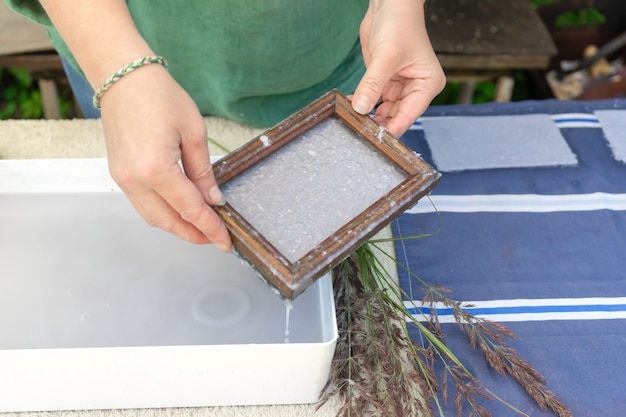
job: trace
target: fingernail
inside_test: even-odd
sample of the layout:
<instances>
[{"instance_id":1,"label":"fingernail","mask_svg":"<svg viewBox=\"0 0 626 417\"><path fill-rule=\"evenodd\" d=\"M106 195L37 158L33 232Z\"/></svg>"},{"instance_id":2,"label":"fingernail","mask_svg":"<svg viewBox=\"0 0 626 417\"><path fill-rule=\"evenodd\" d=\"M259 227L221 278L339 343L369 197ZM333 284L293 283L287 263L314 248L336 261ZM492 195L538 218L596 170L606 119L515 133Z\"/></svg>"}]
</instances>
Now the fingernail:
<instances>
[{"instance_id":1,"label":"fingernail","mask_svg":"<svg viewBox=\"0 0 626 417\"><path fill-rule=\"evenodd\" d=\"M217 185L215 185L208 191L208 195L211 200L215 202L216 205L220 206L224 206L226 203L225 197L224 196Z\"/></svg>"},{"instance_id":2,"label":"fingernail","mask_svg":"<svg viewBox=\"0 0 626 417\"><path fill-rule=\"evenodd\" d=\"M362 114L366 114L369 113L371 106L371 102L366 96L360 95L353 98L352 102L352 106L354 110L358 113Z\"/></svg>"},{"instance_id":3,"label":"fingernail","mask_svg":"<svg viewBox=\"0 0 626 417\"><path fill-rule=\"evenodd\" d=\"M216 242L215 245L220 251L225 252L230 252L231 250L231 246L220 242Z\"/></svg>"}]
</instances>

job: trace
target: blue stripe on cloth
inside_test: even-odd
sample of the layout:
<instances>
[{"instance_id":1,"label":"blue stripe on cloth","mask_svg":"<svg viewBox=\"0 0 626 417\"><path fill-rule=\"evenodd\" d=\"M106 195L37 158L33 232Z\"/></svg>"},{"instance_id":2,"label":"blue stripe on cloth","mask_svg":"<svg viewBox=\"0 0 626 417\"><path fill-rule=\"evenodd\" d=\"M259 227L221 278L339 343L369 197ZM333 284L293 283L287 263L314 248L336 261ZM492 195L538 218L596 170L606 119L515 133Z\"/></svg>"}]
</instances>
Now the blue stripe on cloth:
<instances>
[{"instance_id":1,"label":"blue stripe on cloth","mask_svg":"<svg viewBox=\"0 0 626 417\"><path fill-rule=\"evenodd\" d=\"M602 128L598 121L594 121L582 119L561 119L559 120L554 120L556 124L559 129L568 128Z\"/></svg>"},{"instance_id":2,"label":"blue stripe on cloth","mask_svg":"<svg viewBox=\"0 0 626 417\"><path fill-rule=\"evenodd\" d=\"M563 313L572 312L626 312L626 304L619 305L591 305L569 306L530 306L508 307L478 308L480 307L463 309L477 316L497 314L543 313L548 313L559 312ZM431 308L427 307L414 307L408 309L411 314L431 314ZM449 308L435 308L436 311L439 316L446 315L453 315L453 309Z\"/></svg>"},{"instance_id":3,"label":"blue stripe on cloth","mask_svg":"<svg viewBox=\"0 0 626 417\"><path fill-rule=\"evenodd\" d=\"M469 301L461 306L462 310L475 316L503 322L516 321L572 320L593 320L616 319L626 319L626 298L618 298L590 299L580 298L582 299L512 300L496 300L484 302L478 301ZM429 315L435 311L441 323L454 323L454 309L441 305L437 305L433 308L421 304L418 300L405 302L408 312L419 320L427 320Z\"/></svg>"},{"instance_id":4,"label":"blue stripe on cloth","mask_svg":"<svg viewBox=\"0 0 626 417\"><path fill-rule=\"evenodd\" d=\"M556 123L559 128L600 128L601 126L598 119L594 114L578 113L567 113L565 114L555 114L551 115L552 120Z\"/></svg>"},{"instance_id":5,"label":"blue stripe on cloth","mask_svg":"<svg viewBox=\"0 0 626 417\"><path fill-rule=\"evenodd\" d=\"M554 114L550 116L558 128L601 128L601 125L597 117L593 114L571 114L567 113L565 114ZM409 130L422 130L424 117L421 117L410 126ZM458 116L450 116L454 118Z\"/></svg>"}]
</instances>

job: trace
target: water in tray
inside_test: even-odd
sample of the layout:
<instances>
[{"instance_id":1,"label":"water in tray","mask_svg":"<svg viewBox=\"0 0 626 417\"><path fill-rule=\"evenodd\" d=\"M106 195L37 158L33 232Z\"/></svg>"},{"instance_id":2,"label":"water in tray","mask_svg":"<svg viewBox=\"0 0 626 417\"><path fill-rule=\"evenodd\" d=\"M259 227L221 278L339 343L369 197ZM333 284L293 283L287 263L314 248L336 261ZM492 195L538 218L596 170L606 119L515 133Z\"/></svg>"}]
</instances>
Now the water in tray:
<instances>
[{"instance_id":1,"label":"water in tray","mask_svg":"<svg viewBox=\"0 0 626 417\"><path fill-rule=\"evenodd\" d=\"M145 224L120 192L105 193L40 194L0 194L0 262L2 269L0 284L0 349L133 346L200 345L205 344L285 343L285 303L235 256L222 253L210 245L193 245ZM318 283L295 300L290 314L289 339L290 343L323 342L327 336L323 325Z\"/></svg>"}]
</instances>

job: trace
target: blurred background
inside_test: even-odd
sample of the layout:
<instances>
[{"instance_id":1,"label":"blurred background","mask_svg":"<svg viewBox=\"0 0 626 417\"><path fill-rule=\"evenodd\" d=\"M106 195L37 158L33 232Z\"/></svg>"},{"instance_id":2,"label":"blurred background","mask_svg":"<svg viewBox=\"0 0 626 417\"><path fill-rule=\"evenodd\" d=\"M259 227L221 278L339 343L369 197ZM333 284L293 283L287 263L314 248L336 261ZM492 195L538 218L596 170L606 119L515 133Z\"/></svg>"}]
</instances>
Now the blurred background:
<instances>
[{"instance_id":1,"label":"blurred background","mask_svg":"<svg viewBox=\"0 0 626 417\"><path fill-rule=\"evenodd\" d=\"M462 104L554 98L564 100L573 99L582 100L621 97L626 95L623 64L626 41L626 9L622 0L427 0L426 5L426 22L431 40L448 78L446 89L434 100L433 105ZM0 119L69 119L83 116L74 100L59 59L49 43L43 28L10 11L4 3L0 1Z\"/></svg>"}]
</instances>

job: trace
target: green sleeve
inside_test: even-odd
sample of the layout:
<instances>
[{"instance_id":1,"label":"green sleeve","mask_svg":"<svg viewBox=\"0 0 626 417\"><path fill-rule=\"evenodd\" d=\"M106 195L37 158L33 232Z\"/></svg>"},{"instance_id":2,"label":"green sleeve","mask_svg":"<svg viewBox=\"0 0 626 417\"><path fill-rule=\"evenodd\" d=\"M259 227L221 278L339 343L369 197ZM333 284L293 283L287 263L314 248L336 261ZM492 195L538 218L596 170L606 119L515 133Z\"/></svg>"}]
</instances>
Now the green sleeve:
<instances>
[{"instance_id":1,"label":"green sleeve","mask_svg":"<svg viewBox=\"0 0 626 417\"><path fill-rule=\"evenodd\" d=\"M273 125L333 88L348 94L353 92L365 70L359 40L359 26L368 6L368 0L233 0L223 1L189 0L178 2L170 0L127 0L129 11L138 30L156 53L168 59L171 74L193 98L202 114L227 118L242 124L265 127ZM37 0L4 0L11 9L44 26L54 47L76 70L81 71L71 52Z\"/></svg>"},{"instance_id":2,"label":"green sleeve","mask_svg":"<svg viewBox=\"0 0 626 417\"><path fill-rule=\"evenodd\" d=\"M4 0L10 9L17 13L22 15L35 22L46 26L50 26L52 25L46 13L38 1L24 0Z\"/></svg>"}]
</instances>

